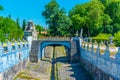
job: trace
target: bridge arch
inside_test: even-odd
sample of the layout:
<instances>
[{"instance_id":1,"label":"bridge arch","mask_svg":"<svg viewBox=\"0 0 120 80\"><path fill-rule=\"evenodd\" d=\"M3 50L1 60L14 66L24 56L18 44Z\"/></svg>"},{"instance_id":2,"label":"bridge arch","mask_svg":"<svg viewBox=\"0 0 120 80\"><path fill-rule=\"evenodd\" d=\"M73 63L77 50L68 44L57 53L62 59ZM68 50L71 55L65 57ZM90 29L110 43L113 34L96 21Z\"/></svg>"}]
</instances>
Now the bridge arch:
<instances>
[{"instance_id":1,"label":"bridge arch","mask_svg":"<svg viewBox=\"0 0 120 80\"><path fill-rule=\"evenodd\" d=\"M47 46L63 46L68 49L70 50L71 49L71 45L70 41L42 41L40 44L40 49L41 59L42 57L43 53L42 55L42 50Z\"/></svg>"}]
</instances>

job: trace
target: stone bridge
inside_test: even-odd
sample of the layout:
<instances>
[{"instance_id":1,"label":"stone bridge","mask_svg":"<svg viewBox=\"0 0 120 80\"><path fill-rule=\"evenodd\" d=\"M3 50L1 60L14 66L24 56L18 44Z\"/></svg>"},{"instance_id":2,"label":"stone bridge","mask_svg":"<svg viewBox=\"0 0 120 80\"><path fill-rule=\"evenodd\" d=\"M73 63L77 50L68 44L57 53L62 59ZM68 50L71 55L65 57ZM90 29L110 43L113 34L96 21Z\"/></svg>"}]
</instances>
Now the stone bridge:
<instances>
[{"instance_id":1,"label":"stone bridge","mask_svg":"<svg viewBox=\"0 0 120 80\"><path fill-rule=\"evenodd\" d=\"M43 38L39 40L34 40L32 43L31 51L30 56L30 61L33 62L37 62L44 57L44 48L47 46L61 46L61 45L65 47L67 49L68 49L69 52L67 53L71 53L70 54L71 58L70 56L71 59L69 60L73 60L73 58L75 62L75 58L77 61L78 58L77 53L79 56L80 51L79 53L79 42L78 44L79 40L78 40L67 38L61 37L63 38L55 37L53 38Z\"/></svg>"}]
</instances>

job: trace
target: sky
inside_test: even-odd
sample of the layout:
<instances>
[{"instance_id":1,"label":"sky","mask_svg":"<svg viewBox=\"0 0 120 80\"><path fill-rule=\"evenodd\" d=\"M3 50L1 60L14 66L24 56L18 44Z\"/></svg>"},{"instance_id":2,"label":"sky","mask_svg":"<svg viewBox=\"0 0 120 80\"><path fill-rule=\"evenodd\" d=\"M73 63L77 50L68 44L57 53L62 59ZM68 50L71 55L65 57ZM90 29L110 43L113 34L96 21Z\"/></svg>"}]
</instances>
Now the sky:
<instances>
[{"instance_id":1,"label":"sky","mask_svg":"<svg viewBox=\"0 0 120 80\"><path fill-rule=\"evenodd\" d=\"M4 8L4 10L2 11L0 11L0 16L5 16L5 17L9 15L10 14L12 19L16 20L17 17L19 17L21 26L22 24L22 20L25 19L27 23L28 20L32 20L34 23L35 24L39 24L43 26L44 27L48 27L43 16L42 15L42 11L46 10L45 9L44 6L49 2L52 0L0 0L0 6L1 4ZM81 4L90 1L88 0L56 0L61 8L62 8L64 7L67 13L77 4Z\"/></svg>"}]
</instances>

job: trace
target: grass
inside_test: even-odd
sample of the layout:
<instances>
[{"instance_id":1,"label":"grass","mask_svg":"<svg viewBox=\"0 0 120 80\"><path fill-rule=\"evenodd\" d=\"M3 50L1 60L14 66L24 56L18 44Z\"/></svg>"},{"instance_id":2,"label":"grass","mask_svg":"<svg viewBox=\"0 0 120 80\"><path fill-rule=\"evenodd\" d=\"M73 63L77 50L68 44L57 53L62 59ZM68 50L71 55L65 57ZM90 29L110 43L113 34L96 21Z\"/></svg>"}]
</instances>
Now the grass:
<instances>
[{"instance_id":1,"label":"grass","mask_svg":"<svg viewBox=\"0 0 120 80\"><path fill-rule=\"evenodd\" d=\"M25 71L21 71L13 80L23 79L28 80L41 80L39 78L35 78L31 76L32 75L28 73L30 72Z\"/></svg>"}]
</instances>

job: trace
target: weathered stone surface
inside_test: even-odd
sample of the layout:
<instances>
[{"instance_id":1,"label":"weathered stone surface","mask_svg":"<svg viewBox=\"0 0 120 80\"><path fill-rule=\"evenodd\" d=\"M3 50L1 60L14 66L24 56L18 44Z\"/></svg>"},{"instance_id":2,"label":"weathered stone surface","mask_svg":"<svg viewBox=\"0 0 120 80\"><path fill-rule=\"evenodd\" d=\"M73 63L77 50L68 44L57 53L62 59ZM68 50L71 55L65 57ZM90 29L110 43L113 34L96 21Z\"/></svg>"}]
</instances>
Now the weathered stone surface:
<instances>
[{"instance_id":1,"label":"weathered stone surface","mask_svg":"<svg viewBox=\"0 0 120 80\"><path fill-rule=\"evenodd\" d=\"M28 59L27 59L23 61L22 61L14 66L8 70L7 70L4 72L0 74L0 80L13 80L16 74L20 71L24 69L25 69L26 65L28 61Z\"/></svg>"}]
</instances>

